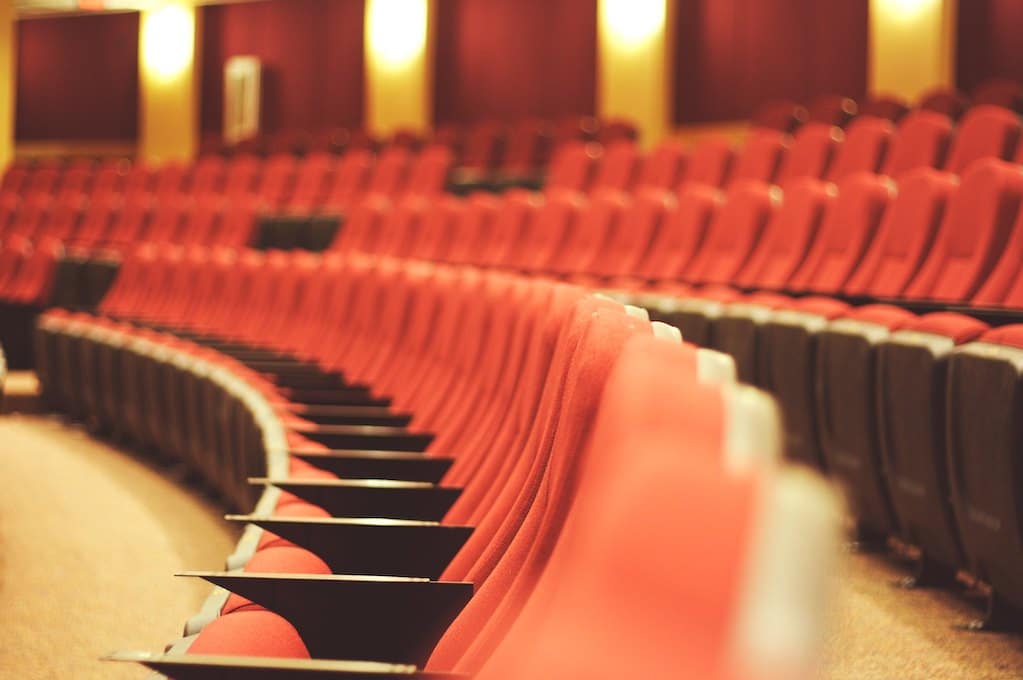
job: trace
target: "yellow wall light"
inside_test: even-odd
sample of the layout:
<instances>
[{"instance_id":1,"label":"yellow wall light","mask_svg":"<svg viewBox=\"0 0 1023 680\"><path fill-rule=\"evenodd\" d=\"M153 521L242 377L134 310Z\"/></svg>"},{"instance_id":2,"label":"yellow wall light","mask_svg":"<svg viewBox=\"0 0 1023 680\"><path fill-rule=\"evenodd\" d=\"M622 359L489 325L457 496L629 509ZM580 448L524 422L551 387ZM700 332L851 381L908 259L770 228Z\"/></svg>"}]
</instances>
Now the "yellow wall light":
<instances>
[{"instance_id":1,"label":"yellow wall light","mask_svg":"<svg viewBox=\"0 0 1023 680\"><path fill-rule=\"evenodd\" d=\"M955 86L955 57L957 0L870 0L870 88L872 92L893 94L912 101L933 88L950 88Z\"/></svg>"},{"instance_id":2,"label":"yellow wall light","mask_svg":"<svg viewBox=\"0 0 1023 680\"><path fill-rule=\"evenodd\" d=\"M894 20L909 22L919 19L923 16L932 11L941 4L941 0L884 0L883 4L886 12Z\"/></svg>"},{"instance_id":3,"label":"yellow wall light","mask_svg":"<svg viewBox=\"0 0 1023 680\"><path fill-rule=\"evenodd\" d=\"M367 3L366 34L370 56L380 67L399 70L420 59L426 47L428 27L428 4L426 0L371 0Z\"/></svg>"},{"instance_id":4,"label":"yellow wall light","mask_svg":"<svg viewBox=\"0 0 1023 680\"><path fill-rule=\"evenodd\" d=\"M600 5L600 20L607 35L620 49L636 49L648 43L659 35L663 33L666 20L666 0L604 0Z\"/></svg>"},{"instance_id":5,"label":"yellow wall light","mask_svg":"<svg viewBox=\"0 0 1023 680\"><path fill-rule=\"evenodd\" d=\"M142 65L147 73L160 80L174 80L191 68L194 60L195 38L195 12L179 4L168 4L142 13L141 39L142 45Z\"/></svg>"}]
</instances>

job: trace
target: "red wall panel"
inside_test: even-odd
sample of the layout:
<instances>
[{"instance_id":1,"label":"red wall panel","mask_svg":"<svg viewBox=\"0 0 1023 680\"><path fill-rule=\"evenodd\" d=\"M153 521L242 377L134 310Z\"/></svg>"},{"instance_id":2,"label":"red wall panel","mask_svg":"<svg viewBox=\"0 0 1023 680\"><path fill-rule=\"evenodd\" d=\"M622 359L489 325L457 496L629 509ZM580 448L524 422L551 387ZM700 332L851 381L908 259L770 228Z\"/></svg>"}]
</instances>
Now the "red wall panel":
<instances>
[{"instance_id":1,"label":"red wall panel","mask_svg":"<svg viewBox=\"0 0 1023 680\"><path fill-rule=\"evenodd\" d=\"M201 57L203 83L202 128L205 133L219 133L222 127L223 95L223 65L230 56L255 55L263 61L263 129L269 131L299 129L313 130L337 125L360 126L363 118L363 0L271 0L260 2L202 7L204 24Z\"/></svg>"},{"instance_id":2,"label":"red wall panel","mask_svg":"<svg viewBox=\"0 0 1023 680\"><path fill-rule=\"evenodd\" d=\"M595 105L596 70L596 3L592 0L441 0L437 6L436 29L435 118L440 123L476 121L486 119L513 119L533 115L548 117L593 113Z\"/></svg>"},{"instance_id":3,"label":"red wall panel","mask_svg":"<svg viewBox=\"0 0 1023 680\"><path fill-rule=\"evenodd\" d=\"M959 3L957 66L959 87L968 91L989 78L1010 78L1023 83L1023 42L1019 39L1023 32L1023 4L1017 0L968 0Z\"/></svg>"},{"instance_id":4,"label":"red wall panel","mask_svg":"<svg viewBox=\"0 0 1023 680\"><path fill-rule=\"evenodd\" d=\"M680 124L748 118L757 106L770 99L786 98L804 102L822 94L841 94L860 99L867 89L868 0L680 0L677 16L675 118Z\"/></svg>"},{"instance_id":5,"label":"red wall panel","mask_svg":"<svg viewBox=\"0 0 1023 680\"><path fill-rule=\"evenodd\" d=\"M137 13L119 13L21 20L17 22L16 140L135 140L138 132L138 35L139 17Z\"/></svg>"}]
</instances>

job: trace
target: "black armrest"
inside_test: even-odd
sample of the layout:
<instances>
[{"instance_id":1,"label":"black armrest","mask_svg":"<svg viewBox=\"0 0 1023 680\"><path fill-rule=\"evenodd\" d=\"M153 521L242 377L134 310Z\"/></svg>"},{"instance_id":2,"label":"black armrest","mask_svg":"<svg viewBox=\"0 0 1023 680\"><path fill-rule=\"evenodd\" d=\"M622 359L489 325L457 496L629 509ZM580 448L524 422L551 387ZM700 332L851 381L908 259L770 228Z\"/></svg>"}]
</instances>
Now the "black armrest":
<instances>
[{"instance_id":1,"label":"black armrest","mask_svg":"<svg viewBox=\"0 0 1023 680\"><path fill-rule=\"evenodd\" d=\"M283 387L278 391L290 401L302 404L329 405L368 406L388 407L391 403L390 398L373 396L363 387L335 389L308 389Z\"/></svg>"},{"instance_id":2,"label":"black armrest","mask_svg":"<svg viewBox=\"0 0 1023 680\"><path fill-rule=\"evenodd\" d=\"M289 410L296 414L319 425L366 425L401 428L406 426L412 421L412 414L406 413L397 413L385 408L369 406L336 406L314 405L296 405Z\"/></svg>"},{"instance_id":3,"label":"black armrest","mask_svg":"<svg viewBox=\"0 0 1023 680\"><path fill-rule=\"evenodd\" d=\"M349 661L208 655L155 655L149 652L117 652L102 658L106 661L139 663L155 671L178 680L287 680L291 678L339 678L347 680L468 680L469 675L420 671L413 666L402 664L388 664L377 662Z\"/></svg>"},{"instance_id":4,"label":"black armrest","mask_svg":"<svg viewBox=\"0 0 1023 680\"><path fill-rule=\"evenodd\" d=\"M349 385L342 376L338 374L309 371L277 370L260 372L278 388L329 390L341 390L360 394L369 395L368 389L362 385Z\"/></svg>"},{"instance_id":5,"label":"black armrest","mask_svg":"<svg viewBox=\"0 0 1023 680\"><path fill-rule=\"evenodd\" d=\"M438 579L473 532L473 528L466 526L446 526L431 522L396 520L340 518L280 518L250 515L226 515L229 521L252 523L318 555L337 574L378 575Z\"/></svg>"},{"instance_id":6,"label":"black armrest","mask_svg":"<svg viewBox=\"0 0 1023 680\"><path fill-rule=\"evenodd\" d=\"M440 638L473 595L473 584L465 582L444 582L407 578L327 575L251 574L240 572L189 572L181 575L202 578L263 606L287 619L297 630L312 656L331 659L359 659L423 666Z\"/></svg>"},{"instance_id":7,"label":"black armrest","mask_svg":"<svg viewBox=\"0 0 1023 680\"><path fill-rule=\"evenodd\" d=\"M446 487L425 483L388 480L319 480L251 478L249 482L257 485L270 484L295 495L310 503L319 506L335 517L382 518L430 521L440 521L461 494L462 489L457 487Z\"/></svg>"},{"instance_id":8,"label":"black armrest","mask_svg":"<svg viewBox=\"0 0 1023 680\"><path fill-rule=\"evenodd\" d=\"M423 433L410 431L403 428L374 426L339 425L333 426L328 425L301 429L296 428L297 432L312 440L334 449L360 449L406 451L425 451L434 438L433 433Z\"/></svg>"},{"instance_id":9,"label":"black armrest","mask_svg":"<svg viewBox=\"0 0 1023 680\"><path fill-rule=\"evenodd\" d=\"M440 482L453 463L453 458L426 456L419 452L344 451L291 450L290 455L300 458L320 468L336 474L339 478L354 479L382 479L436 483Z\"/></svg>"}]
</instances>

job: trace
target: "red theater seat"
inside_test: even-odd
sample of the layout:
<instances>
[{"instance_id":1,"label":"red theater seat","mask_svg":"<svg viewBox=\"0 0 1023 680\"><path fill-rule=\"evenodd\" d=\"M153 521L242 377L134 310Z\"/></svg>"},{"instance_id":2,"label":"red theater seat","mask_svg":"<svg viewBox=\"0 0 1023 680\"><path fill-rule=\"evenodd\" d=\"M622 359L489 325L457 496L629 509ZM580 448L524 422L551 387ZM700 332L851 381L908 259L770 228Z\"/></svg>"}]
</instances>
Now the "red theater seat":
<instances>
[{"instance_id":1,"label":"red theater seat","mask_svg":"<svg viewBox=\"0 0 1023 680\"><path fill-rule=\"evenodd\" d=\"M886 95L880 95L868 99L860 103L859 112L859 116L874 117L885 119L897 124L910 110L905 101L897 97Z\"/></svg>"},{"instance_id":2,"label":"red theater seat","mask_svg":"<svg viewBox=\"0 0 1023 680\"><path fill-rule=\"evenodd\" d=\"M845 136L840 128L821 123L813 122L803 126L795 135L782 161L774 181L783 186L792 181L807 177L817 179L826 177L833 159L842 147Z\"/></svg>"},{"instance_id":3,"label":"red theater seat","mask_svg":"<svg viewBox=\"0 0 1023 680\"><path fill-rule=\"evenodd\" d=\"M782 133L772 130L754 130L738 154L729 174L729 187L734 186L749 180L770 183L775 181L784 158L789 147L788 137Z\"/></svg>"},{"instance_id":4,"label":"red theater seat","mask_svg":"<svg viewBox=\"0 0 1023 680\"><path fill-rule=\"evenodd\" d=\"M785 100L775 100L761 105L754 113L751 119L751 123L755 128L778 131L785 134L792 133L805 123L808 119L808 111L802 106L794 102Z\"/></svg>"},{"instance_id":5,"label":"red theater seat","mask_svg":"<svg viewBox=\"0 0 1023 680\"><path fill-rule=\"evenodd\" d=\"M649 188L667 190L676 187L687 165L688 153L684 145L678 140L672 140L664 141L648 153L641 163L635 181L636 191Z\"/></svg>"},{"instance_id":6,"label":"red theater seat","mask_svg":"<svg viewBox=\"0 0 1023 680\"><path fill-rule=\"evenodd\" d=\"M828 171L827 177L830 181L839 182L849 176L858 172L867 172L876 173L880 171L889 151L895 131L894 125L886 119L869 116L862 116L849 124L845 131L845 141L837 151Z\"/></svg>"},{"instance_id":7,"label":"red theater seat","mask_svg":"<svg viewBox=\"0 0 1023 680\"><path fill-rule=\"evenodd\" d=\"M993 105L1019 113L1023 112L1023 85L1014 80L1008 79L995 78L984 81L973 89L970 97L974 105Z\"/></svg>"},{"instance_id":8,"label":"red theater seat","mask_svg":"<svg viewBox=\"0 0 1023 680\"><path fill-rule=\"evenodd\" d=\"M696 144L692 151L688 162L681 176L681 183L704 184L715 188L724 186L730 180L736 153L732 144L726 137L712 136L702 140Z\"/></svg>"},{"instance_id":9,"label":"red theater seat","mask_svg":"<svg viewBox=\"0 0 1023 680\"><path fill-rule=\"evenodd\" d=\"M968 110L971 102L965 94L956 90L940 89L940 88L926 93L920 97L917 107L922 110L936 112L958 121Z\"/></svg>"},{"instance_id":10,"label":"red theater seat","mask_svg":"<svg viewBox=\"0 0 1023 680\"><path fill-rule=\"evenodd\" d=\"M903 118L897 129L883 167L883 173L898 179L906 172L921 167L930 167L939 168L943 166L952 139L953 123L948 116L933 111L917 110Z\"/></svg>"},{"instance_id":11,"label":"red theater seat","mask_svg":"<svg viewBox=\"0 0 1023 680\"><path fill-rule=\"evenodd\" d=\"M1008 160L1013 158L1020 136L1021 124L1017 113L995 106L975 106L961 120L945 166L945 170L962 175L976 160L990 158Z\"/></svg>"},{"instance_id":12,"label":"red theater seat","mask_svg":"<svg viewBox=\"0 0 1023 680\"><path fill-rule=\"evenodd\" d=\"M189 655L245 656L262 657L309 658L309 653L295 628L281 616L265 610L243 610L218 618L205 627L188 648Z\"/></svg>"}]
</instances>

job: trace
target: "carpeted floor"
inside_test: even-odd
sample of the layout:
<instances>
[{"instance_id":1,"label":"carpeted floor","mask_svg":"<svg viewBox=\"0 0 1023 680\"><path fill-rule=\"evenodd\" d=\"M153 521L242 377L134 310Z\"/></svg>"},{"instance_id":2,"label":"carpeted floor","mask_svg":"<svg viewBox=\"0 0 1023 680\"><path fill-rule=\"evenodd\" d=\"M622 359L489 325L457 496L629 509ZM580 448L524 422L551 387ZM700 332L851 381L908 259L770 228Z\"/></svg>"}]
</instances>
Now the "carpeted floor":
<instances>
[{"instance_id":1,"label":"carpeted floor","mask_svg":"<svg viewBox=\"0 0 1023 680\"><path fill-rule=\"evenodd\" d=\"M49 418L6 415L0 418L0 619L0 678L85 678L146 677L140 668L100 663L96 657L115 649L159 649L177 637L185 620L196 611L209 589L201 582L173 578L174 571L221 567L234 542L236 530L221 520L221 511L149 465ZM827 680L954 679L986 680L1023 678L1023 635L972 634L953 629L953 624L974 618L979 612L970 601L944 591L903 591L890 585L903 573L894 562L872 555L849 555L845 562L828 643Z\"/></svg>"},{"instance_id":2,"label":"carpeted floor","mask_svg":"<svg viewBox=\"0 0 1023 680\"><path fill-rule=\"evenodd\" d=\"M139 666L98 662L102 654L119 649L158 650L179 636L185 620L196 611L211 588L205 582L174 577L173 573L189 569L220 569L233 546L237 530L222 520L222 511L145 463L89 438L85 433L42 417L0 416L0 623L0 678L140 678L149 674Z\"/></svg>"}]
</instances>

